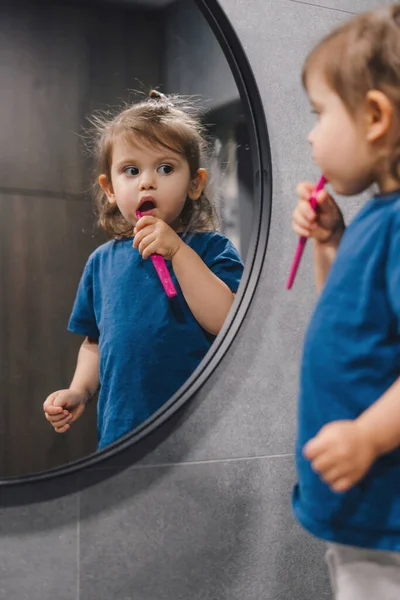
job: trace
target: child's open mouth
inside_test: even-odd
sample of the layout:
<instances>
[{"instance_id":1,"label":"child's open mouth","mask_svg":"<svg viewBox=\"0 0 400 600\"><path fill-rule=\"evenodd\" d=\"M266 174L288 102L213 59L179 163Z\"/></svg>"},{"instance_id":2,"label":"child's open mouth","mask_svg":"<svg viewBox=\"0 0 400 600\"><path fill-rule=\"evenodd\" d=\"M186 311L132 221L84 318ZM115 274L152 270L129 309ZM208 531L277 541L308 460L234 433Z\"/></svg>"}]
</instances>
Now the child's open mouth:
<instances>
[{"instance_id":1,"label":"child's open mouth","mask_svg":"<svg viewBox=\"0 0 400 600\"><path fill-rule=\"evenodd\" d=\"M142 214L143 215L151 213L156 207L156 205L154 201L152 200L146 200L141 204L139 209Z\"/></svg>"}]
</instances>

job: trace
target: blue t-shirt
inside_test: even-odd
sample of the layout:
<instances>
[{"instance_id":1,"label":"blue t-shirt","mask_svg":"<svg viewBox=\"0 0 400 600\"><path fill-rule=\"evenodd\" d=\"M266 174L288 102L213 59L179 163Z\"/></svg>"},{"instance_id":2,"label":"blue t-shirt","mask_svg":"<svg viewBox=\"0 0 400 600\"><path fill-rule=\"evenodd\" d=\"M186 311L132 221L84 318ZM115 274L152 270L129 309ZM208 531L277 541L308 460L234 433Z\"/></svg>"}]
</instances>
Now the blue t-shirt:
<instances>
[{"instance_id":1,"label":"blue t-shirt","mask_svg":"<svg viewBox=\"0 0 400 600\"><path fill-rule=\"evenodd\" d=\"M171 261L166 262L178 293L177 297L171 300L166 295L151 260L143 260L137 249L132 248L133 237L109 242L96 249L87 262L79 286L68 329L73 332L98 339L100 356L100 391L98 401L98 449L103 448L138 426L163 405L191 375L209 349L215 337L207 333L198 323L192 314L185 300L172 270ZM233 293L237 291L243 271L243 263L231 242L221 234L213 232L179 234L185 242L198 254L213 273L226 283Z\"/></svg>"},{"instance_id":2,"label":"blue t-shirt","mask_svg":"<svg viewBox=\"0 0 400 600\"><path fill-rule=\"evenodd\" d=\"M336 257L309 325L305 340L302 365L299 405L299 427L296 454L299 481L294 490L293 499L294 512L300 523L315 536L329 541L363 547L400 551L400 449L396 450L379 459L361 482L346 493L334 493L311 468L310 463L303 456L303 447L328 422L345 419L355 419L383 395L400 375L400 191L376 196L365 205L345 232Z\"/></svg>"}]
</instances>

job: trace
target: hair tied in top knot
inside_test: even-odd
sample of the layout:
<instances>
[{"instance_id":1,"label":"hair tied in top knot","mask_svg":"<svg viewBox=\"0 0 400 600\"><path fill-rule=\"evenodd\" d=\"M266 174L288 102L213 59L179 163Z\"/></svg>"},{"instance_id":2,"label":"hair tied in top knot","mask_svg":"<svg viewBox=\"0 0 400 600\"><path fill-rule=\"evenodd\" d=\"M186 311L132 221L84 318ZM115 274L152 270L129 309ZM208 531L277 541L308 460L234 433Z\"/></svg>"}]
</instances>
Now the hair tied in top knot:
<instances>
[{"instance_id":1,"label":"hair tied in top knot","mask_svg":"<svg viewBox=\"0 0 400 600\"><path fill-rule=\"evenodd\" d=\"M164 103L169 106L172 107L174 106L172 102L168 99L166 95L156 90L151 90L149 94L148 101L154 101L162 103Z\"/></svg>"},{"instance_id":2,"label":"hair tied in top knot","mask_svg":"<svg viewBox=\"0 0 400 600\"><path fill-rule=\"evenodd\" d=\"M151 90L149 94L149 99L152 100L161 100L165 99L165 95L160 92L156 90Z\"/></svg>"}]
</instances>

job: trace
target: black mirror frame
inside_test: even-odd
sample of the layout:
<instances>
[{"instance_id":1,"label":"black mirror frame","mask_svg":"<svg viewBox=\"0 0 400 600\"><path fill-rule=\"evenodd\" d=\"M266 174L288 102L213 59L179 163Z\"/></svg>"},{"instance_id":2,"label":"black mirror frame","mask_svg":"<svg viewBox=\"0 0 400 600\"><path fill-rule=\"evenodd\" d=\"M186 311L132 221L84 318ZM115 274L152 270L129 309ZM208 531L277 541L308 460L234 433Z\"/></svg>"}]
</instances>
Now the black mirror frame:
<instances>
[{"instance_id":1,"label":"black mirror frame","mask_svg":"<svg viewBox=\"0 0 400 600\"><path fill-rule=\"evenodd\" d=\"M132 465L153 450L174 431L190 409L193 398L217 367L231 345L241 326L253 297L261 272L267 248L270 227L272 196L272 171L270 145L262 102L251 68L243 48L227 16L219 4L217 0L195 0L214 33L227 59L239 90L250 132L252 157L254 168L254 209L252 236L250 243L244 272L234 305L221 331L209 352L189 379L174 395L169 401L137 429L101 451L59 467L23 476L0 479L0 489L16 487L78 473L85 469L94 468L102 471L102 479L113 472L113 468L118 470Z\"/></svg>"}]
</instances>

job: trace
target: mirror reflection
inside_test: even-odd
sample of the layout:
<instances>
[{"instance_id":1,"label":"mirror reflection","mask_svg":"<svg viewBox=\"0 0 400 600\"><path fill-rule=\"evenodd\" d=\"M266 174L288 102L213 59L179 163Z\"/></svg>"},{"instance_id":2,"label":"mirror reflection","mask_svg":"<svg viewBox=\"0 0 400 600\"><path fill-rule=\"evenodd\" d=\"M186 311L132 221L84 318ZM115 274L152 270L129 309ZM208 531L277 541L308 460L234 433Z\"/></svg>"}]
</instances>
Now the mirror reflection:
<instances>
[{"instance_id":1,"label":"mirror reflection","mask_svg":"<svg viewBox=\"0 0 400 600\"><path fill-rule=\"evenodd\" d=\"M0 404L1 442L0 477L20 476L59 466L102 449L136 428L155 412L183 385L206 355L226 319L239 285L248 249L252 223L252 170L248 128L238 92L224 54L194 1L146 0L145 7L138 2L70 4L27 1L23 5L3 4L0 9L0 51L4 59L1 74L2 99L0 121L1 298L0 313L2 400Z\"/></svg>"}]
</instances>

